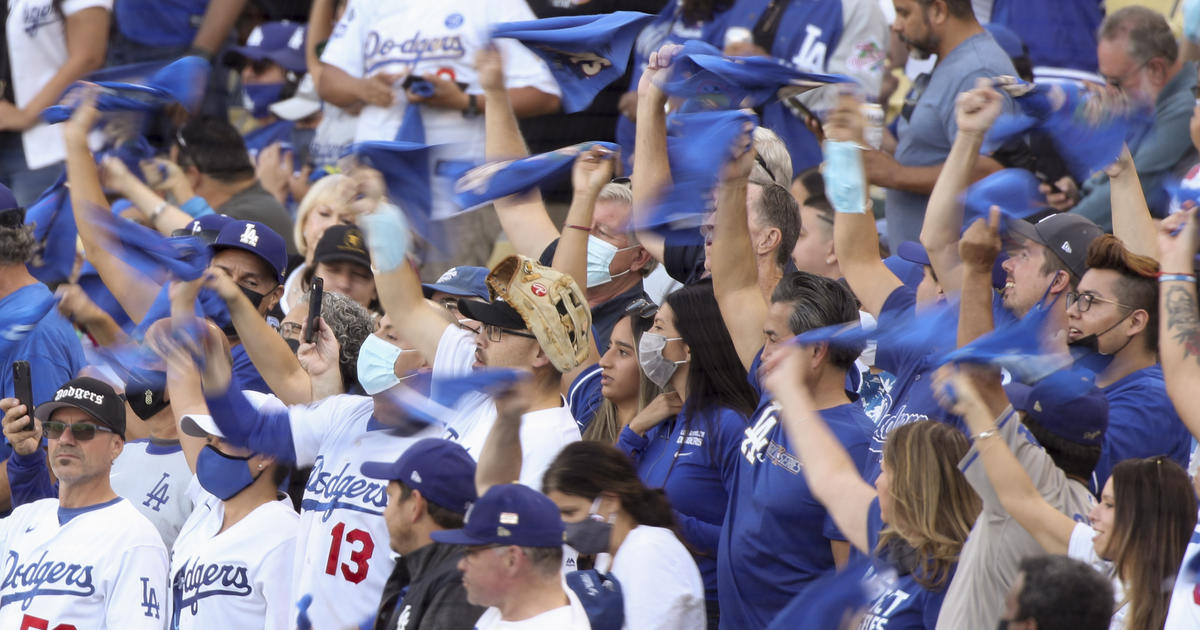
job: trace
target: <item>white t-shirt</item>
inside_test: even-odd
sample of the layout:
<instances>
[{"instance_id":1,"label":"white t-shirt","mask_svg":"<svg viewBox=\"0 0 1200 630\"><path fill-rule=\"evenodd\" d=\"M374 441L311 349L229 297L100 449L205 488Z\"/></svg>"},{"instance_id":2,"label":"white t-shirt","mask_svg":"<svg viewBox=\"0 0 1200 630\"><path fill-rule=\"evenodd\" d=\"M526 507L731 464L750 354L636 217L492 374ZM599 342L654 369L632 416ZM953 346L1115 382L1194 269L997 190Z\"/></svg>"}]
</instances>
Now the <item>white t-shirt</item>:
<instances>
[{"instance_id":1,"label":"white t-shirt","mask_svg":"<svg viewBox=\"0 0 1200 630\"><path fill-rule=\"evenodd\" d=\"M198 482L193 482L188 493L197 505L180 532L172 552L170 579L172 590L171 628L181 630L291 630L295 625L295 611L291 588L299 517L293 509L290 500L274 501L261 505L225 531L220 531L224 517L224 502L202 490Z\"/></svg>"},{"instance_id":2,"label":"white t-shirt","mask_svg":"<svg viewBox=\"0 0 1200 630\"><path fill-rule=\"evenodd\" d=\"M523 415L519 437L522 448L522 463L519 483L541 491L543 474L555 456L569 443L581 440L581 433L564 400L560 406L529 412ZM464 396L455 407L456 415L448 420L444 438L460 443L473 458L477 460L496 417L496 408L490 397L480 393L472 393ZM454 326L447 326L439 342L433 367L434 378L460 376L471 372L475 359L475 344L473 334Z\"/></svg>"},{"instance_id":3,"label":"white t-shirt","mask_svg":"<svg viewBox=\"0 0 1200 630\"><path fill-rule=\"evenodd\" d=\"M527 619L519 621L502 621L500 610L494 607L487 609L476 623L475 630L590 630L591 626L581 602L571 589L563 587L569 601L568 605L553 609Z\"/></svg>"},{"instance_id":4,"label":"white t-shirt","mask_svg":"<svg viewBox=\"0 0 1200 630\"><path fill-rule=\"evenodd\" d=\"M156 527L161 535L165 546L170 549L173 545L181 527L192 512L193 502L186 489L194 478L179 443L167 444L144 439L127 442L122 452L114 462L110 474L110 482L114 491L120 496L124 497Z\"/></svg>"},{"instance_id":5,"label":"white t-shirt","mask_svg":"<svg viewBox=\"0 0 1200 630\"><path fill-rule=\"evenodd\" d=\"M701 576L692 556L669 529L642 525L629 532L614 557L611 572L620 583L624 602L625 622L623 628L627 630L655 630L663 628L705 628L706 618L704 586Z\"/></svg>"},{"instance_id":6,"label":"white t-shirt","mask_svg":"<svg viewBox=\"0 0 1200 630\"><path fill-rule=\"evenodd\" d=\"M1194 630L1200 627L1200 582L1195 575L1186 575L1188 564L1200 554L1200 522L1198 522L1185 553L1171 597L1169 610L1165 625L1163 630Z\"/></svg>"},{"instance_id":7,"label":"white t-shirt","mask_svg":"<svg viewBox=\"0 0 1200 630\"><path fill-rule=\"evenodd\" d=\"M1072 531L1067 552L1068 557L1087 563L1112 581L1115 602L1121 606L1114 612L1110 625L1110 630L1123 630L1126 626L1125 619L1128 612L1128 605L1125 601L1124 589L1112 563L1099 557L1094 547L1093 542L1097 532L1088 525L1083 523L1077 523Z\"/></svg>"},{"instance_id":8,"label":"white t-shirt","mask_svg":"<svg viewBox=\"0 0 1200 630\"><path fill-rule=\"evenodd\" d=\"M524 0L452 0L417 2L379 2L375 0L350 0L320 59L358 79L382 73L422 75L428 73L437 74L466 85L469 94L483 94L474 66L476 53L489 43L491 27L499 23L536 19ZM426 141L429 145L453 143L455 148L446 155L455 159L482 159L484 143L484 117L465 118L460 111L426 106L420 106ZM513 39L499 39L494 42L503 54L506 83L509 88L533 87L545 93L559 96L560 90L542 60ZM393 106L386 108L366 105L359 114L355 142L393 139L400 128L407 104L405 91L399 80L394 87L395 99ZM444 216L453 210L448 197L435 193L435 216ZM450 181L444 180L435 185L435 191L445 190Z\"/></svg>"},{"instance_id":9,"label":"white t-shirt","mask_svg":"<svg viewBox=\"0 0 1200 630\"><path fill-rule=\"evenodd\" d=\"M11 77L16 106L23 109L68 60L64 17L92 7L100 7L110 11L114 0L63 0L61 6L62 16L54 10L51 0L8 0L8 15L6 23L7 44L10 57ZM22 138L27 166L32 170L65 160L65 151L60 125L53 126L40 122L22 133Z\"/></svg>"},{"instance_id":10,"label":"white t-shirt","mask_svg":"<svg viewBox=\"0 0 1200 630\"><path fill-rule=\"evenodd\" d=\"M360 466L367 461L394 461L416 440L440 436L440 430L432 427L408 437L399 435L373 420L374 401L367 396L335 395L309 405L297 405L288 408L298 467L313 466L305 490L296 545L297 556L292 602L309 593L314 597L308 613L314 628L340 628L376 614L385 583L396 562L389 548L389 536L383 513L387 503L387 482L361 477Z\"/></svg>"},{"instance_id":11,"label":"white t-shirt","mask_svg":"<svg viewBox=\"0 0 1200 630\"><path fill-rule=\"evenodd\" d=\"M119 498L105 504L64 512L69 519L60 523L60 506L57 498L48 498L17 507L8 518L0 520L0 550L4 551L0 587L0 628L15 630L37 628L75 628L94 630L163 630L167 618L169 590L167 586L168 554L157 529L125 499Z\"/></svg>"}]
</instances>

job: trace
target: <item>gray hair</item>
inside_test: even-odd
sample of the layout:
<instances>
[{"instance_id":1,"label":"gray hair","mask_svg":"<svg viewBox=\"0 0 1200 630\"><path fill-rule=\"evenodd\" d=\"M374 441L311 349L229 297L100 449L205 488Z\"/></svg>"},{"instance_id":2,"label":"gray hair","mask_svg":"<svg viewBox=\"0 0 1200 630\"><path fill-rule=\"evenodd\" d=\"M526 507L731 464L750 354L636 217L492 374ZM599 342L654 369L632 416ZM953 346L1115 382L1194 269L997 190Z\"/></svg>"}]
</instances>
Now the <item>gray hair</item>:
<instances>
[{"instance_id":1,"label":"gray hair","mask_svg":"<svg viewBox=\"0 0 1200 630\"><path fill-rule=\"evenodd\" d=\"M761 180L756 183L762 184L761 179L766 179L782 186L786 189L790 186L792 175L792 162L786 145L775 132L763 127L756 127L753 132L753 143L755 151L762 159L762 163L756 163L752 170L751 178Z\"/></svg>"},{"instance_id":2,"label":"gray hair","mask_svg":"<svg viewBox=\"0 0 1200 630\"><path fill-rule=\"evenodd\" d=\"M373 332L375 327L371 313L353 299L339 293L327 291L323 294L321 316L332 331L340 346L339 365L346 387L357 382L356 364L360 349L367 336ZM300 300L299 304L308 304L308 294L304 293Z\"/></svg>"},{"instance_id":3,"label":"gray hair","mask_svg":"<svg viewBox=\"0 0 1200 630\"><path fill-rule=\"evenodd\" d=\"M1172 64L1178 59L1179 48L1175 36L1163 15L1156 11L1142 6L1128 6L1108 15L1100 26L1099 37L1103 40L1114 41L1126 36L1126 46L1128 55L1136 64L1144 64L1155 58L1162 57Z\"/></svg>"},{"instance_id":4,"label":"gray hair","mask_svg":"<svg viewBox=\"0 0 1200 630\"><path fill-rule=\"evenodd\" d=\"M36 241L33 234L34 226L26 224L16 228L0 227L0 264L7 265L24 264L30 262L36 245Z\"/></svg>"}]
</instances>

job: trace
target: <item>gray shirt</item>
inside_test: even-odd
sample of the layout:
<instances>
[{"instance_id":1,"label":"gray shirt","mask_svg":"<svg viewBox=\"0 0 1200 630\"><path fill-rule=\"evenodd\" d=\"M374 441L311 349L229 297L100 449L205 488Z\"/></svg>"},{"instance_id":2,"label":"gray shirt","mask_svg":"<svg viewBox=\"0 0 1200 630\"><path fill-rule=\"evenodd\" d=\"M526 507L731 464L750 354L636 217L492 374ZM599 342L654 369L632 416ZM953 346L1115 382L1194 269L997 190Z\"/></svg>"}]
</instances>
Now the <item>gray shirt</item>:
<instances>
[{"instance_id":1,"label":"gray shirt","mask_svg":"<svg viewBox=\"0 0 1200 630\"><path fill-rule=\"evenodd\" d=\"M1020 560L1046 553L1037 541L1004 510L989 480L976 448L972 447L960 463L961 470L983 501L983 508L962 549L956 573L949 587L938 618L936 630L958 630L980 628L994 628L1004 611L1005 595L1016 577ZM1058 510L1079 522L1088 523L1087 515L1094 504L1094 497L1082 482L1068 478L1021 423L1017 414L1010 406L998 418L997 426L1001 435L1029 475L1042 497Z\"/></svg>"},{"instance_id":2,"label":"gray shirt","mask_svg":"<svg viewBox=\"0 0 1200 630\"><path fill-rule=\"evenodd\" d=\"M1009 58L986 30L963 41L935 66L926 86L907 120L902 115L898 121L895 159L903 166L930 166L942 164L947 157L956 134L955 103L958 94L973 88L978 77L1015 76L1016 72ZM888 244L894 249L901 241L918 241L929 196L888 188L885 209ZM1012 105L1008 100L1006 108L1011 109Z\"/></svg>"},{"instance_id":3,"label":"gray shirt","mask_svg":"<svg viewBox=\"0 0 1200 630\"><path fill-rule=\"evenodd\" d=\"M285 240L288 255L291 256L297 253L293 240L293 223L287 211L281 203L255 180L253 184L237 193L214 211L241 220L261 222L279 234Z\"/></svg>"}]
</instances>

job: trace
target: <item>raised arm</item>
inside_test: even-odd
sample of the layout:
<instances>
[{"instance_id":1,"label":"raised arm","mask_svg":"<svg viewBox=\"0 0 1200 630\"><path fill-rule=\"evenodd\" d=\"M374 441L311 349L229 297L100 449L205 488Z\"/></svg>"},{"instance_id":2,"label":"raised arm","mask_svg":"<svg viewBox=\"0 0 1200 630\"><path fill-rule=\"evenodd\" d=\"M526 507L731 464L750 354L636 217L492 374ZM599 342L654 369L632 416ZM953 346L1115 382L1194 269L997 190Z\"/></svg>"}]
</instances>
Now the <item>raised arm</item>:
<instances>
[{"instance_id":1,"label":"raised arm","mask_svg":"<svg viewBox=\"0 0 1200 630\"><path fill-rule=\"evenodd\" d=\"M995 422L995 414L981 396L972 378L954 368L945 367L936 374L935 390L953 412L963 417L974 442L974 446L983 462L989 479L1003 507L1049 554L1063 554L1067 552L1075 521L1057 510L1041 496L1030 477L998 431ZM946 400L947 384L953 389L954 401Z\"/></svg>"},{"instance_id":2,"label":"raised arm","mask_svg":"<svg viewBox=\"0 0 1200 630\"><path fill-rule=\"evenodd\" d=\"M753 146L747 146L737 159L726 168L724 181L719 186L711 254L713 287L722 316L743 366L748 370L763 343L763 330L769 306L758 285L758 273L747 222L747 194L749 174L755 162Z\"/></svg>"},{"instance_id":3,"label":"raised arm","mask_svg":"<svg viewBox=\"0 0 1200 630\"><path fill-rule=\"evenodd\" d=\"M209 0L201 24L192 42L192 49L207 54L210 58L219 51L231 32L246 3L246 0Z\"/></svg>"},{"instance_id":4,"label":"raised arm","mask_svg":"<svg viewBox=\"0 0 1200 630\"><path fill-rule=\"evenodd\" d=\"M867 554L873 553L868 544L867 517L869 505L878 495L875 489L861 477L853 460L816 410L804 379L813 349L790 344L775 352L768 364L765 384L780 405L783 424L789 442L802 463L806 480L814 495L825 506L839 529L856 548Z\"/></svg>"},{"instance_id":5,"label":"raised arm","mask_svg":"<svg viewBox=\"0 0 1200 630\"><path fill-rule=\"evenodd\" d=\"M527 157L529 153L521 134L505 82L501 54L496 48L485 48L476 55L476 66L488 105L484 112L485 122L485 155L489 161ZM538 190L522 195L515 195L495 200L494 205L503 229L518 253L537 260L546 248L559 234L549 216Z\"/></svg>"},{"instance_id":6,"label":"raised arm","mask_svg":"<svg viewBox=\"0 0 1200 630\"><path fill-rule=\"evenodd\" d=\"M1111 197L1111 215L1114 235L1120 239L1131 252L1157 259L1159 258L1156 226L1148 208L1141 183L1129 148L1124 146L1117 162L1107 168L1105 173L1110 177Z\"/></svg>"},{"instance_id":7,"label":"raised arm","mask_svg":"<svg viewBox=\"0 0 1200 630\"><path fill-rule=\"evenodd\" d=\"M978 219L966 230L958 247L962 263L961 292L958 323L957 344L960 348L994 329L993 306L993 291L991 283L991 275L994 262L999 253L1001 245L998 233L999 210L994 207L989 210L988 220Z\"/></svg>"},{"instance_id":8,"label":"raised arm","mask_svg":"<svg viewBox=\"0 0 1200 630\"><path fill-rule=\"evenodd\" d=\"M107 156L100 162L100 169L105 186L128 199L154 229L165 235L169 235L175 230L184 228L191 222L192 217L176 206L170 203L131 173L122 161L114 156Z\"/></svg>"},{"instance_id":9,"label":"raised arm","mask_svg":"<svg viewBox=\"0 0 1200 630\"><path fill-rule=\"evenodd\" d=\"M961 263L958 250L958 243L963 224L963 208L960 198L976 177L975 171L984 137L1003 109L1003 96L993 88L987 79L978 79L976 88L959 95L956 102L957 133L949 154L930 195L920 237L943 291L948 295L958 291L962 278L958 268Z\"/></svg>"},{"instance_id":10,"label":"raised arm","mask_svg":"<svg viewBox=\"0 0 1200 630\"><path fill-rule=\"evenodd\" d=\"M1166 218L1161 225L1158 243L1162 256L1159 292L1160 314L1159 356L1168 393L1180 417L1194 437L1200 438L1200 370L1200 312L1197 305L1197 288L1192 261L1200 244L1200 222L1197 218L1197 208L1192 208ZM1177 228L1179 234L1171 235Z\"/></svg>"},{"instance_id":11,"label":"raised arm","mask_svg":"<svg viewBox=\"0 0 1200 630\"><path fill-rule=\"evenodd\" d=\"M506 391L493 396L497 411L496 419L487 437L477 460L476 477L477 492L481 497L492 485L516 483L520 480L523 456L520 434L522 415L530 405L529 383L518 383Z\"/></svg>"},{"instance_id":12,"label":"raised arm","mask_svg":"<svg viewBox=\"0 0 1200 630\"><path fill-rule=\"evenodd\" d=\"M867 184L861 176L854 182L847 182L849 189L862 191L846 201L852 205L847 208L835 207L834 234L834 248L837 255L840 270L865 311L878 318L883 305L891 293L903 284L887 267L879 257L879 241L867 191ZM855 152L854 158L859 165L858 174L862 173L862 157L857 148L851 148L850 144L864 145L863 131L863 119L859 102L850 95L842 95L829 115L825 127L827 142L841 143L836 149ZM853 175L845 170L828 169L824 173L827 191L840 187L838 179Z\"/></svg>"},{"instance_id":13,"label":"raised arm","mask_svg":"<svg viewBox=\"0 0 1200 630\"><path fill-rule=\"evenodd\" d=\"M635 132L635 150L633 158L633 170L635 175L632 179L633 205L633 225L643 227L647 215L660 196L671 184L671 175L667 150L666 115L667 96L655 82L655 78L669 67L670 57L675 49L668 45L650 55L647 66L642 75L637 90L637 124ZM663 263L665 242L664 237L650 230L639 230L636 235L639 241L655 260Z\"/></svg>"}]
</instances>

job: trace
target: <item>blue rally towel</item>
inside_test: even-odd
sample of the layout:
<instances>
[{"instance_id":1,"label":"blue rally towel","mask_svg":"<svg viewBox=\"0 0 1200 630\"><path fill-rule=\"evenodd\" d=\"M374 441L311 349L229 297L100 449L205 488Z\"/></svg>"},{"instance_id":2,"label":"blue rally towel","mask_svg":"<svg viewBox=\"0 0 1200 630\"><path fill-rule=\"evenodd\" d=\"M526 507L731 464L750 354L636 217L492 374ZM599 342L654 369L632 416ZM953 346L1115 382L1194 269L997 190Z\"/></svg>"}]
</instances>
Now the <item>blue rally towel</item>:
<instances>
[{"instance_id":1,"label":"blue rally towel","mask_svg":"<svg viewBox=\"0 0 1200 630\"><path fill-rule=\"evenodd\" d=\"M990 206L997 205L1001 212L1000 232L1005 232L1007 219L1027 219L1048 209L1044 196L1037 190L1040 182L1034 174L1027 170L1016 168L1007 168L996 172L980 180L968 188L964 196L964 213L963 230L968 227L978 218L988 219Z\"/></svg>"},{"instance_id":2,"label":"blue rally towel","mask_svg":"<svg viewBox=\"0 0 1200 630\"><path fill-rule=\"evenodd\" d=\"M1013 138L1030 131L1041 132L1050 138L1075 179L1081 181L1117 160L1124 144L1144 132L1152 121L1153 113L1149 107L1128 102L1105 102L1110 97L1102 97L1078 83L1035 84L1026 94L1014 98L1021 113L1001 115L988 134L984 150L990 152Z\"/></svg>"},{"instance_id":3,"label":"blue rally towel","mask_svg":"<svg viewBox=\"0 0 1200 630\"><path fill-rule=\"evenodd\" d=\"M569 174L577 157L595 146L600 146L612 151L614 158L619 151L619 145L607 142L584 142L553 151L519 159L488 162L470 169L461 175L455 183L455 203L462 208L471 208L514 194L526 192L547 183L561 179Z\"/></svg>"},{"instance_id":4,"label":"blue rally towel","mask_svg":"<svg viewBox=\"0 0 1200 630\"><path fill-rule=\"evenodd\" d=\"M1007 370L1016 381L1029 384L1034 383L1072 364L1074 360L1068 355L1048 354L1043 347L1044 330L1056 299L1048 303L1040 301L1026 316L1007 325L998 328L957 349L945 354L938 360L939 364L952 363L969 363L989 365Z\"/></svg>"},{"instance_id":5,"label":"blue rally towel","mask_svg":"<svg viewBox=\"0 0 1200 630\"><path fill-rule=\"evenodd\" d=\"M859 555L840 570L826 574L811 582L790 602L779 613L767 628L771 630L839 630L869 603L871 589L864 578L872 561L869 556Z\"/></svg>"},{"instance_id":6,"label":"blue rally towel","mask_svg":"<svg viewBox=\"0 0 1200 630\"><path fill-rule=\"evenodd\" d=\"M40 281L50 286L66 281L73 270L75 260L77 231L70 200L70 194L65 184L66 175L62 174L26 211L25 224L34 226L35 249L31 260L27 265L29 272Z\"/></svg>"},{"instance_id":7,"label":"blue rally towel","mask_svg":"<svg viewBox=\"0 0 1200 630\"><path fill-rule=\"evenodd\" d=\"M853 83L852 79L843 75L803 72L788 62L772 57L733 57L724 55L719 49L698 40L684 43L682 51L673 59L670 74L661 87L669 95L688 99L688 103L680 110L685 112L708 109L733 109L745 107L756 107L780 98L785 98L824 85L836 83Z\"/></svg>"},{"instance_id":8,"label":"blue rally towel","mask_svg":"<svg viewBox=\"0 0 1200 630\"><path fill-rule=\"evenodd\" d=\"M200 103L211 67L208 61L199 56L187 56L167 65L141 83L101 80L95 82L101 89L96 105L100 112L151 112L172 103L179 103L192 112ZM74 105L58 104L47 108L42 113L42 118L49 123L58 123L69 119L75 109ZM77 82L67 89L68 93L86 87L86 82Z\"/></svg>"},{"instance_id":9,"label":"blue rally towel","mask_svg":"<svg viewBox=\"0 0 1200 630\"><path fill-rule=\"evenodd\" d=\"M433 147L419 143L403 141L371 141L354 144L347 148L343 155L353 155L359 162L380 172L385 181L389 198L401 208L415 231L426 240L432 239L432 207L433 195L430 162L430 153Z\"/></svg>"},{"instance_id":10,"label":"blue rally towel","mask_svg":"<svg viewBox=\"0 0 1200 630\"><path fill-rule=\"evenodd\" d=\"M788 341L798 345L825 343L841 347L858 347L870 340L876 340L880 347L913 352L932 352L940 348L949 350L954 348L957 337L958 300L954 299L928 306L918 311L914 309L899 317L889 318L886 325L877 324L871 328L865 328L858 322L835 325L805 331Z\"/></svg>"},{"instance_id":11,"label":"blue rally towel","mask_svg":"<svg viewBox=\"0 0 1200 630\"><path fill-rule=\"evenodd\" d=\"M195 280L203 274L211 259L211 250L202 240L191 236L166 237L155 231L106 211L101 210L94 213L96 220L93 227L108 244L112 253L148 277L161 281L165 280L163 271L184 281Z\"/></svg>"},{"instance_id":12,"label":"blue rally towel","mask_svg":"<svg viewBox=\"0 0 1200 630\"><path fill-rule=\"evenodd\" d=\"M431 372L426 371L413 373L404 382L405 386L388 390L382 398L393 407L389 409L387 405L376 404L375 417L384 420L383 424L406 435L410 435L432 424L445 425L446 419L454 415L453 408L462 397L468 393L501 389L528 377L528 372L512 369L487 368L475 370L463 376L434 378Z\"/></svg>"},{"instance_id":13,"label":"blue rally towel","mask_svg":"<svg viewBox=\"0 0 1200 630\"><path fill-rule=\"evenodd\" d=\"M601 90L624 75L634 43L642 29L655 16L639 12L617 11L609 14L557 17L499 24L493 29L492 38L515 38L544 60L561 88L564 112L573 113L586 109Z\"/></svg>"}]
</instances>

